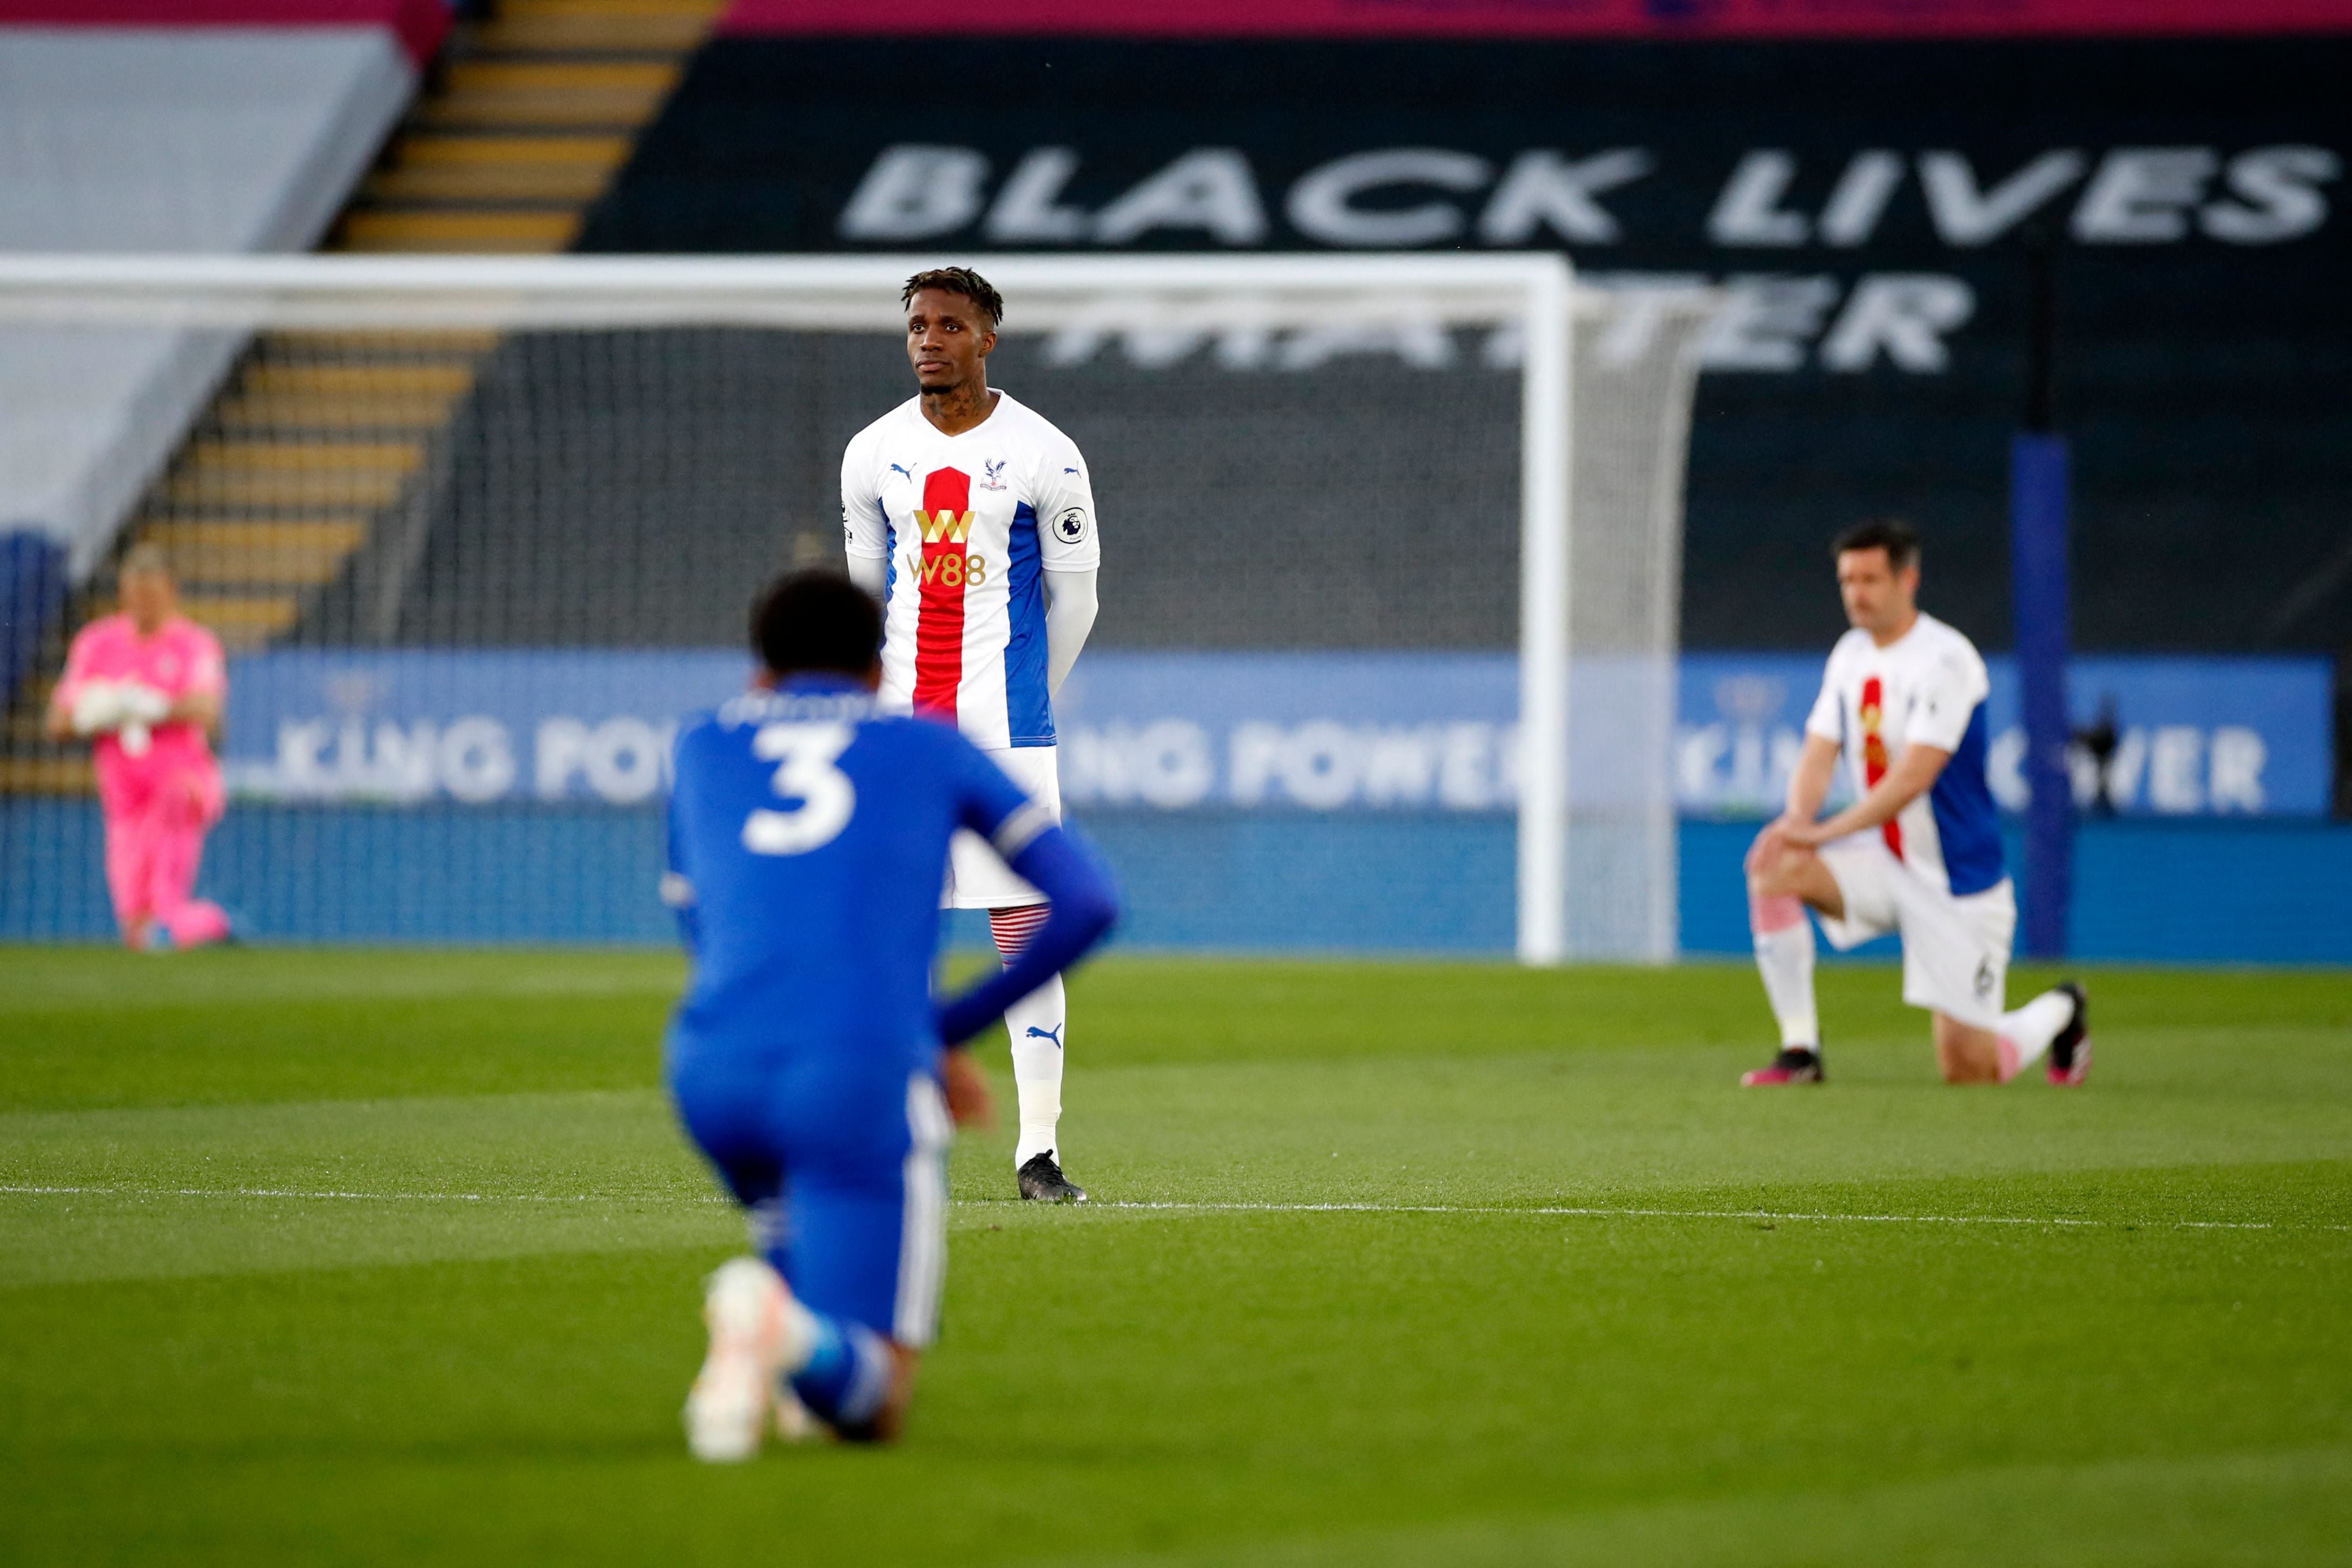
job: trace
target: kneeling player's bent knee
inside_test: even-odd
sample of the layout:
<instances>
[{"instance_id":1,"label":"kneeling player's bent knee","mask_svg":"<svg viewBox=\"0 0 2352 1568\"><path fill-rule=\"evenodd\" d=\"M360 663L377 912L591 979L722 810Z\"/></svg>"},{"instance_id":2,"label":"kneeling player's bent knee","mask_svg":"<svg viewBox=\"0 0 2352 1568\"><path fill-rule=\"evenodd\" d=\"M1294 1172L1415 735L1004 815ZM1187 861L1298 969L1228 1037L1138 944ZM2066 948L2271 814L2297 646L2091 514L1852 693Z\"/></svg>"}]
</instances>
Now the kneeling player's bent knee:
<instances>
[{"instance_id":1,"label":"kneeling player's bent knee","mask_svg":"<svg viewBox=\"0 0 2352 1568\"><path fill-rule=\"evenodd\" d=\"M1998 1038L1994 1032L1959 1021L1940 1011L1934 1014L1934 1036L1939 1069L1946 1082L1957 1085L1998 1083L2002 1079Z\"/></svg>"},{"instance_id":2,"label":"kneeling player's bent knee","mask_svg":"<svg viewBox=\"0 0 2352 1568\"><path fill-rule=\"evenodd\" d=\"M1808 906L1832 919L1842 918L1845 905L1838 881L1820 856L1792 853L1779 858L1772 865L1753 870L1748 879L1752 921L1774 922L1755 924L1758 931L1778 930L1801 918L1801 908Z\"/></svg>"},{"instance_id":3,"label":"kneeling player's bent knee","mask_svg":"<svg viewBox=\"0 0 2352 1568\"><path fill-rule=\"evenodd\" d=\"M940 1110L936 1130L929 1114L918 1115L906 1152L888 1167L793 1180L788 1197L791 1215L791 1273L795 1291L811 1309L858 1322L901 1346L920 1350L935 1338L946 1251L945 1118Z\"/></svg>"},{"instance_id":4,"label":"kneeling player's bent knee","mask_svg":"<svg viewBox=\"0 0 2352 1568\"><path fill-rule=\"evenodd\" d=\"M1746 867L1746 880L1751 900L1795 897L1801 894L1799 869L1802 858L1791 853L1777 853L1759 858L1751 856Z\"/></svg>"}]
</instances>

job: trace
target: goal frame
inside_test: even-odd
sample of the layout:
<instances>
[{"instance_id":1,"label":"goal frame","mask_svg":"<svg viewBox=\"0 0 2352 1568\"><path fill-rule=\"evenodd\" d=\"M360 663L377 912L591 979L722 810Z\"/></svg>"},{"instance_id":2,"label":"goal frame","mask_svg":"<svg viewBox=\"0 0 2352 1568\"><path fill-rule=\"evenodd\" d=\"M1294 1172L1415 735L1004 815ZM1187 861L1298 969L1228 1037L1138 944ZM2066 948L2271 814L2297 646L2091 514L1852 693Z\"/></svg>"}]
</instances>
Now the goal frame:
<instances>
[{"instance_id":1,"label":"goal frame","mask_svg":"<svg viewBox=\"0 0 2352 1568\"><path fill-rule=\"evenodd\" d=\"M1556 252L1464 255L1413 253L1082 256L996 253L972 257L1008 296L1131 289L1160 294L1339 293L1451 296L1489 302L1461 316L1521 329L1519 738L1515 949L1521 964L1556 966L1568 959L1569 734L1574 272L1570 261ZM815 257L107 256L62 254L0 255L0 316L16 324L74 320L63 301L102 294L122 306L124 322L170 326L304 325L302 302L365 299L400 326L399 303L456 299L485 325L531 327L530 301L651 301L644 311L614 314L612 324L762 323L768 301L776 324L864 331L887 324L904 279L945 259L938 255L868 254ZM782 304L794 294L870 295L877 308L821 320ZM217 297L221 314L173 313L191 290Z\"/></svg>"}]
</instances>

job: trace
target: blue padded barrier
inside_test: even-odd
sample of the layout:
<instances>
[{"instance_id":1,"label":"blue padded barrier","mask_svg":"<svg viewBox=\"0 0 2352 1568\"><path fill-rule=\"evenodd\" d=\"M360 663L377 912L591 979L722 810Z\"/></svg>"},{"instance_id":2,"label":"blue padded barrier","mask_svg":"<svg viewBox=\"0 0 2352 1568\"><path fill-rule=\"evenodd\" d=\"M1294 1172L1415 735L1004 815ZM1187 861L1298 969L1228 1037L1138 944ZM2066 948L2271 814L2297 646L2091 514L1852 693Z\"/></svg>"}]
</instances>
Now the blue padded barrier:
<instances>
[{"instance_id":1,"label":"blue padded barrier","mask_svg":"<svg viewBox=\"0 0 2352 1568\"><path fill-rule=\"evenodd\" d=\"M669 919L654 896L663 837L657 811L538 805L455 810L239 805L212 837L200 889L236 911L256 941L421 943L664 943L672 939ZM1129 909L1118 940L1139 948L1220 952L1381 952L1504 955L1510 948L1515 824L1507 815L1445 813L1331 817L1281 811L1172 815L1098 811L1085 823L1124 881ZM2208 819L2088 821L2079 830L2070 951L2083 960L2352 964L2352 826L2314 820ZM0 942L111 940L100 867L101 826L91 801L22 797L0 802ZM1750 951L1739 862L1756 824L1688 820L1680 830L1682 948L1692 954L1743 955ZM960 946L985 945L985 925L961 918L953 926ZM315 868L297 883L280 874L289 863ZM1891 955L1891 942L1862 950L1864 957Z\"/></svg>"},{"instance_id":2,"label":"blue padded barrier","mask_svg":"<svg viewBox=\"0 0 2352 1568\"><path fill-rule=\"evenodd\" d=\"M0 532L0 707L5 707L33 668L43 637L63 611L67 595L66 552L44 533L25 530Z\"/></svg>"}]
</instances>

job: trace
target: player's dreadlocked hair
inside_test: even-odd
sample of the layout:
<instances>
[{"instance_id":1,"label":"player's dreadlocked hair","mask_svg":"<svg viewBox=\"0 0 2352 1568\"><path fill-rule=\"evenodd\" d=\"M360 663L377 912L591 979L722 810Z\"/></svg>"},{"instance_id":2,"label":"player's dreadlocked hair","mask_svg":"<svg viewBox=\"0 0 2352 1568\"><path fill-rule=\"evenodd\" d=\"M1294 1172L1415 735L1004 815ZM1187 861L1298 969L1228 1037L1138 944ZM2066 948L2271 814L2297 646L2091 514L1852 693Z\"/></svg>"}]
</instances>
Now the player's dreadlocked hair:
<instances>
[{"instance_id":1,"label":"player's dreadlocked hair","mask_svg":"<svg viewBox=\"0 0 2352 1568\"><path fill-rule=\"evenodd\" d=\"M883 629L880 611L873 599L842 573L825 570L807 570L783 576L765 588L752 605L750 628L751 647L768 670L778 677L806 669L863 677L879 658Z\"/></svg>"},{"instance_id":2,"label":"player's dreadlocked hair","mask_svg":"<svg viewBox=\"0 0 2352 1568\"><path fill-rule=\"evenodd\" d=\"M1832 543L1832 556L1855 551L1884 549L1891 570L1898 572L1917 563L1922 542L1917 530L1904 519L1889 517L1864 521L1843 531Z\"/></svg>"},{"instance_id":3,"label":"player's dreadlocked hair","mask_svg":"<svg viewBox=\"0 0 2352 1568\"><path fill-rule=\"evenodd\" d=\"M914 295L920 290L933 289L959 295L971 301L987 318L992 330L1001 323L1003 314L1003 300L997 290L974 270L961 266L922 270L908 279L902 290L902 308L909 305Z\"/></svg>"}]
</instances>

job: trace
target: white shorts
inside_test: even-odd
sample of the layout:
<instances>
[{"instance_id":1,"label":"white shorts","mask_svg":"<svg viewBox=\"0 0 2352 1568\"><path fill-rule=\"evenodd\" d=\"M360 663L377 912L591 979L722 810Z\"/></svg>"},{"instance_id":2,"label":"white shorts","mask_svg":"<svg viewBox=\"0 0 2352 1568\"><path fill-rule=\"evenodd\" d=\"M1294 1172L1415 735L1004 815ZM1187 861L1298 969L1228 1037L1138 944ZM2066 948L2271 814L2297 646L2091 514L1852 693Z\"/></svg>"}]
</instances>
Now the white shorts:
<instances>
[{"instance_id":1,"label":"white shorts","mask_svg":"<svg viewBox=\"0 0 2352 1568\"><path fill-rule=\"evenodd\" d=\"M2005 978L2017 917L2012 885L2006 879L1980 892L1957 897L1929 881L1889 851L1876 832L1843 839L1823 847L1820 854L1839 887L1846 914L1840 921L1820 916L1821 928L1832 946L1843 951L1890 931L1899 931L1903 952L1903 1000L1909 1005L1943 1013L1964 1025L1995 1028L2005 1007Z\"/></svg>"},{"instance_id":2,"label":"white shorts","mask_svg":"<svg viewBox=\"0 0 2352 1568\"><path fill-rule=\"evenodd\" d=\"M1012 871L987 841L971 831L959 829L951 840L942 907L952 909L1015 908L1046 901L1043 894ZM1056 747L1045 746L988 750L984 754L1032 799L1045 805L1056 823L1061 819Z\"/></svg>"}]
</instances>

